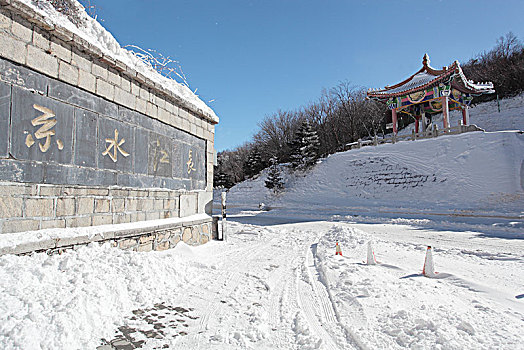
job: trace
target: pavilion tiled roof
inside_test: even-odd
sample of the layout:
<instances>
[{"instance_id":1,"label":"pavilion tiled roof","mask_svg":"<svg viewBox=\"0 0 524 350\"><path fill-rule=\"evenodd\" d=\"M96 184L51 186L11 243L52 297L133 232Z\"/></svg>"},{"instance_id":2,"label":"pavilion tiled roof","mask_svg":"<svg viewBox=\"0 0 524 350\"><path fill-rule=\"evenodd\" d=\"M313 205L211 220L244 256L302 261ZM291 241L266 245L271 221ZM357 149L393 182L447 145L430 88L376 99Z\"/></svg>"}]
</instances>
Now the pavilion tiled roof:
<instances>
[{"instance_id":1,"label":"pavilion tiled roof","mask_svg":"<svg viewBox=\"0 0 524 350\"><path fill-rule=\"evenodd\" d=\"M371 98L386 99L392 97L398 97L428 88L443 83L447 83L451 82L452 87L464 93L474 94L493 93L494 89L493 83L489 82L481 83L476 83L466 78L458 61L454 61L449 67L444 67L440 70L432 68L429 64L429 56L425 54L423 60L423 67L414 74L405 80L393 86L387 86L382 89L372 89L368 90L367 95Z\"/></svg>"}]
</instances>

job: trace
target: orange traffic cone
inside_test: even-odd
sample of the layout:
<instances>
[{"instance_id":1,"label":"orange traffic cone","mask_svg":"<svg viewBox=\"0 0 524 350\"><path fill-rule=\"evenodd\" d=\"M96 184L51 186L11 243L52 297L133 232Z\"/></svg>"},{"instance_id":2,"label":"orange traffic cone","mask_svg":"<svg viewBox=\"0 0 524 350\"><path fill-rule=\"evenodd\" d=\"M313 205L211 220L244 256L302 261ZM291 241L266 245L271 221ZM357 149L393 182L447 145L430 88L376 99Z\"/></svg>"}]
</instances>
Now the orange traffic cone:
<instances>
[{"instance_id":1,"label":"orange traffic cone","mask_svg":"<svg viewBox=\"0 0 524 350\"><path fill-rule=\"evenodd\" d=\"M368 242L367 251L367 265L376 265L377 263L374 252L372 246L371 241Z\"/></svg>"},{"instance_id":2,"label":"orange traffic cone","mask_svg":"<svg viewBox=\"0 0 524 350\"><path fill-rule=\"evenodd\" d=\"M342 252L338 241L336 243L336 254L334 255L341 255L342 257Z\"/></svg>"},{"instance_id":3,"label":"orange traffic cone","mask_svg":"<svg viewBox=\"0 0 524 350\"><path fill-rule=\"evenodd\" d=\"M433 277L437 274L434 270L434 264L432 252L432 248L433 247L429 246L427 248L426 255L422 272L424 276L429 277Z\"/></svg>"}]
</instances>

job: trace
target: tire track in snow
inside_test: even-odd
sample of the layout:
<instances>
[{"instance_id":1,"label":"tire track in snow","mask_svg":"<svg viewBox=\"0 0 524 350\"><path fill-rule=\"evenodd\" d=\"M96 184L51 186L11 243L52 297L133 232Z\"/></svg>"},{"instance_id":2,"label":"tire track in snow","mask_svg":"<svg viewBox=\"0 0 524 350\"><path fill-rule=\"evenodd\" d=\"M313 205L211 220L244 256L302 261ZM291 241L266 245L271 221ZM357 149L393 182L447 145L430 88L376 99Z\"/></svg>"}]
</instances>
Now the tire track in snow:
<instances>
[{"instance_id":1,"label":"tire track in snow","mask_svg":"<svg viewBox=\"0 0 524 350\"><path fill-rule=\"evenodd\" d=\"M252 278L259 279L259 277L243 271L248 267L256 264L260 256L267 252L268 248L273 242L276 237L272 237L274 238L267 241L252 241L250 249L234 249L227 253L224 260L230 262L229 266L224 268L225 273L215 276L213 287L204 288L215 292L213 299L206 300L204 313L200 315L201 319L198 328L192 332L188 342L191 347L195 349L200 349L210 345L207 340L203 335L210 327L208 326L212 323L212 319L219 319L222 317L230 317L231 306L227 304L224 300L231 299L231 295L237 290L245 278ZM230 322L221 322L220 333L228 338L231 328L240 329ZM234 255L234 258L229 257Z\"/></svg>"},{"instance_id":2,"label":"tire track in snow","mask_svg":"<svg viewBox=\"0 0 524 350\"><path fill-rule=\"evenodd\" d=\"M308 251L307 256L306 262L308 269L308 274L311 281L313 289L316 295L318 295L324 312L323 315L327 322L333 323L337 322L333 305L324 284L320 282L319 278L319 274L316 268L315 259L317 246L318 242L311 245L310 251Z\"/></svg>"},{"instance_id":3,"label":"tire track in snow","mask_svg":"<svg viewBox=\"0 0 524 350\"><path fill-rule=\"evenodd\" d=\"M181 341L182 346L176 348L187 348L188 346L193 349L200 349L203 345L207 345L208 343L201 345L204 337L202 335L208 330L211 317L216 315L219 309L224 307L221 301L224 296L228 296L240 284L241 276L236 270L221 269L223 270L216 270L217 274L213 280L211 285L207 284L211 281L207 278L202 280L200 284L194 284L186 289L186 291L201 290L208 290L216 293L207 293L211 299L206 299L204 304L200 304L199 309L195 309L196 314L200 319L197 328L189 332L189 336ZM224 261L231 261L230 256L235 256L235 261L245 261L251 253L244 249L231 249L217 255L224 256Z\"/></svg>"},{"instance_id":4,"label":"tire track in snow","mask_svg":"<svg viewBox=\"0 0 524 350\"><path fill-rule=\"evenodd\" d=\"M297 306L297 303L295 299L285 301L285 299L291 295L289 291L294 290L294 286L291 285L294 281L293 277L298 263L297 253L298 249L296 242L293 242L292 262L287 263L285 254L283 257L284 259L279 260L280 266L276 269L274 274L277 278L270 278L270 284L275 286L271 292L269 306L269 321L272 331L273 341L275 344L277 349L284 349L289 348L289 341L286 336L290 330L289 327L291 320L285 320L284 302L289 308L289 304L293 304L293 306ZM279 273L281 269L283 273ZM296 307L291 309L296 309Z\"/></svg>"},{"instance_id":5,"label":"tire track in snow","mask_svg":"<svg viewBox=\"0 0 524 350\"><path fill-rule=\"evenodd\" d=\"M306 275L301 278L300 271L297 271L297 294L299 303L306 316L306 319L311 329L318 337L322 339L323 348L330 349L347 349L346 344L337 344L336 339L340 337L346 338L345 333L337 320L333 306L325 287L319 280L317 271L314 262L314 254L313 250L318 242L317 238L312 245L307 245L305 249L302 264L302 272Z\"/></svg>"}]
</instances>

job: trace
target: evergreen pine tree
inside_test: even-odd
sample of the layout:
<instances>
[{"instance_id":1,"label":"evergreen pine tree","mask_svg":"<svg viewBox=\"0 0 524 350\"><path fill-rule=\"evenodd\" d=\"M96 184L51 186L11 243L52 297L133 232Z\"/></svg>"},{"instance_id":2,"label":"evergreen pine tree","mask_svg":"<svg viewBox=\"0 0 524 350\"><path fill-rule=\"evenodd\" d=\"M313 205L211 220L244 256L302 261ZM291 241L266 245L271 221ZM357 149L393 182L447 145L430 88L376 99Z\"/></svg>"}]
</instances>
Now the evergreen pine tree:
<instances>
[{"instance_id":1,"label":"evergreen pine tree","mask_svg":"<svg viewBox=\"0 0 524 350\"><path fill-rule=\"evenodd\" d=\"M276 193L283 189L284 184L281 176L279 167L277 163L277 159L278 158L274 157L270 159L271 165L269 168L268 176L265 182L265 186L269 189L271 189Z\"/></svg>"},{"instance_id":2,"label":"evergreen pine tree","mask_svg":"<svg viewBox=\"0 0 524 350\"><path fill-rule=\"evenodd\" d=\"M226 188L231 188L234 184L231 180L229 176L223 172L221 170L220 166L215 166L214 169L214 173L213 184L215 188L221 188L219 187Z\"/></svg>"},{"instance_id":3,"label":"evergreen pine tree","mask_svg":"<svg viewBox=\"0 0 524 350\"><path fill-rule=\"evenodd\" d=\"M252 177L258 174L260 171L264 169L264 166L261 155L258 149L254 148L250 153L244 165L244 171L247 177Z\"/></svg>"},{"instance_id":4,"label":"evergreen pine tree","mask_svg":"<svg viewBox=\"0 0 524 350\"><path fill-rule=\"evenodd\" d=\"M320 144L318 136L316 132L308 121L306 119L297 131L293 140L290 144L291 152L291 164L294 169L306 170L307 169L314 165L319 157L318 153Z\"/></svg>"}]
</instances>

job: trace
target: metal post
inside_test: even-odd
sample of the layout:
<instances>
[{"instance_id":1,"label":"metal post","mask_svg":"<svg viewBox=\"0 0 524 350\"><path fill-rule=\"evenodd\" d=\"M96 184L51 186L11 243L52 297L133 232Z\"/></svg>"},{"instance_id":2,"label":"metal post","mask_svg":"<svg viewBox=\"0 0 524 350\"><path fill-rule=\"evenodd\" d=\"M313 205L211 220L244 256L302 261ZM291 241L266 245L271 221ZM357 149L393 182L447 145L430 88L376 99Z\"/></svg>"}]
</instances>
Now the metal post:
<instances>
[{"instance_id":1,"label":"metal post","mask_svg":"<svg viewBox=\"0 0 524 350\"><path fill-rule=\"evenodd\" d=\"M222 216L222 240L227 241L227 231L226 212L226 192L225 191L221 193Z\"/></svg>"},{"instance_id":2,"label":"metal post","mask_svg":"<svg viewBox=\"0 0 524 350\"><path fill-rule=\"evenodd\" d=\"M500 114L500 105L498 93L496 96L497 100L498 111Z\"/></svg>"}]
</instances>

